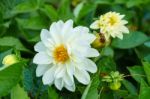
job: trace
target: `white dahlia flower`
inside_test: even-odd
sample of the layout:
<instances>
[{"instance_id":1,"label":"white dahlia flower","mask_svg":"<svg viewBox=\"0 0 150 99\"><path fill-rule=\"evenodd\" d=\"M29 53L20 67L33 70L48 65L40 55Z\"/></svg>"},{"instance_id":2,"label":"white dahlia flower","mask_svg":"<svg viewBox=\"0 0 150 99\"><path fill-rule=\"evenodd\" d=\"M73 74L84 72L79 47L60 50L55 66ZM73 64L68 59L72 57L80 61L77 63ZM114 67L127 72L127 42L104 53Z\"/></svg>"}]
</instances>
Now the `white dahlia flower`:
<instances>
[{"instance_id":1,"label":"white dahlia flower","mask_svg":"<svg viewBox=\"0 0 150 99\"><path fill-rule=\"evenodd\" d=\"M124 16L125 15L120 15L120 13L113 12L109 12L105 14L100 16L99 20L97 20L90 25L90 28L95 29L100 29L100 32L104 34L106 38L107 41L111 35L113 38L117 37L121 39L123 39L123 33L129 33L129 31L127 27L125 26L128 22L125 20L123 20Z\"/></svg>"},{"instance_id":2,"label":"white dahlia flower","mask_svg":"<svg viewBox=\"0 0 150 99\"><path fill-rule=\"evenodd\" d=\"M73 28L73 22L72 20L68 20L67 22L60 21L52 23L49 30L43 29L42 29L40 37L41 37L41 41L36 44L34 48L38 53L34 56L33 62L38 65L36 71L36 76L43 76L42 79L44 85L50 85L55 84L56 88L60 90L64 87L69 90L71 91L75 91L75 86L74 77L81 83L86 85L89 84L90 80L90 76L89 76L88 72L94 73L97 71L97 67L95 63L89 59L87 58L91 57L95 57L99 56L99 52L95 49L91 48L90 44L94 41L96 37L92 34L89 33L89 29L85 27L81 26L76 26L78 27Z\"/></svg>"}]
</instances>

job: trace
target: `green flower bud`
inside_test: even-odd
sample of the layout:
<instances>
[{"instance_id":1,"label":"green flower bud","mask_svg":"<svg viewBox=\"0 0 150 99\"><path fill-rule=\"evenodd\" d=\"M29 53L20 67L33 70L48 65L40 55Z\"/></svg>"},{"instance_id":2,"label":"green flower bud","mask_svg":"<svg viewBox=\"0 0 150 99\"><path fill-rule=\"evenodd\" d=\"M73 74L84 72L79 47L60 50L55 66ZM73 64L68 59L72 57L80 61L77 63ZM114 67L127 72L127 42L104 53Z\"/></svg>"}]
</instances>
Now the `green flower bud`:
<instances>
[{"instance_id":1,"label":"green flower bud","mask_svg":"<svg viewBox=\"0 0 150 99\"><path fill-rule=\"evenodd\" d=\"M13 64L19 62L19 61L16 55L15 54L11 54L6 56L3 58L2 64L6 66L12 65Z\"/></svg>"},{"instance_id":2,"label":"green flower bud","mask_svg":"<svg viewBox=\"0 0 150 99\"><path fill-rule=\"evenodd\" d=\"M109 84L109 88L112 90L117 90L121 87L121 83L119 82L114 82Z\"/></svg>"},{"instance_id":3,"label":"green flower bud","mask_svg":"<svg viewBox=\"0 0 150 99\"><path fill-rule=\"evenodd\" d=\"M111 73L110 71L110 74L103 77L102 81L104 81L108 83L109 84L109 88L112 90L118 90L121 86L121 82L123 79L123 74L121 74L117 71L114 72L113 70Z\"/></svg>"},{"instance_id":4,"label":"green flower bud","mask_svg":"<svg viewBox=\"0 0 150 99\"><path fill-rule=\"evenodd\" d=\"M110 71L110 74L103 77L102 81L109 82L119 82L123 80L123 74L121 74L117 71L114 72L113 70L111 73Z\"/></svg>"}]
</instances>

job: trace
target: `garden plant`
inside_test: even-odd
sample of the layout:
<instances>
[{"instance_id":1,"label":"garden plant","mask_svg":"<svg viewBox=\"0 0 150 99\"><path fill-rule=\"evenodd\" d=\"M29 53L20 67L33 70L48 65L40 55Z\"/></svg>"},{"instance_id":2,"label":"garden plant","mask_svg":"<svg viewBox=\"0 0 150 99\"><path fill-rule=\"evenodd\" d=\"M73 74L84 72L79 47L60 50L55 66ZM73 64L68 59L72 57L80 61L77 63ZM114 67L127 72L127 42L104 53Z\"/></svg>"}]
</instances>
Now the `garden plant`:
<instances>
[{"instance_id":1,"label":"garden plant","mask_svg":"<svg viewBox=\"0 0 150 99\"><path fill-rule=\"evenodd\" d=\"M150 0L0 0L0 99L150 99Z\"/></svg>"}]
</instances>

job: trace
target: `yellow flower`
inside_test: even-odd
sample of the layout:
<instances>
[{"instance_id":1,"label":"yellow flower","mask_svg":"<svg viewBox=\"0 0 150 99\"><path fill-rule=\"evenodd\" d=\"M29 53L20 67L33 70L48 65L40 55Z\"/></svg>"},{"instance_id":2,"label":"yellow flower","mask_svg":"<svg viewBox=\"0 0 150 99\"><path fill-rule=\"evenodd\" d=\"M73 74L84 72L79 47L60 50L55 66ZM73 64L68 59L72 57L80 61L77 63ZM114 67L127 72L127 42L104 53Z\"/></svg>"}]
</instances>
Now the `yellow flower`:
<instances>
[{"instance_id":1,"label":"yellow flower","mask_svg":"<svg viewBox=\"0 0 150 99\"><path fill-rule=\"evenodd\" d=\"M2 62L3 65L8 66L18 62L18 59L16 55L12 54L5 56Z\"/></svg>"},{"instance_id":2,"label":"yellow flower","mask_svg":"<svg viewBox=\"0 0 150 99\"><path fill-rule=\"evenodd\" d=\"M121 39L123 39L123 33L129 33L129 31L127 27L125 26L128 22L125 20L123 20L124 16L125 15L121 15L120 13L113 12L109 12L105 14L100 16L99 20L97 20L90 25L90 28L95 29L100 29L100 32L104 34L106 38L107 41L110 37L110 36L114 38L117 37Z\"/></svg>"}]
</instances>

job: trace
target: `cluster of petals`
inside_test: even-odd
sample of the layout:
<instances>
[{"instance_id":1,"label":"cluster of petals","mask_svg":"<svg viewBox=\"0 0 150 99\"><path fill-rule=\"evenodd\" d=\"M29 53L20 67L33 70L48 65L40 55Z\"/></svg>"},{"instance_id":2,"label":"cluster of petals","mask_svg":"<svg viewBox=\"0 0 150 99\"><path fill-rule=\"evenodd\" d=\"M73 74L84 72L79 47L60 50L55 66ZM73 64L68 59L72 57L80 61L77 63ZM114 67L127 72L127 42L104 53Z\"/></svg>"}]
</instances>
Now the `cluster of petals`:
<instances>
[{"instance_id":1,"label":"cluster of petals","mask_svg":"<svg viewBox=\"0 0 150 99\"><path fill-rule=\"evenodd\" d=\"M124 18L124 15L122 15L119 13L113 12L109 12L105 14L100 16L100 18L92 23L90 26L90 28L95 29L100 29L100 32L104 34L107 41L110 37L116 38L115 37L121 38L119 39L123 39L123 33L129 33L129 31L127 27L125 26L128 22L122 18Z\"/></svg>"},{"instance_id":2,"label":"cluster of petals","mask_svg":"<svg viewBox=\"0 0 150 99\"><path fill-rule=\"evenodd\" d=\"M99 53L96 49L92 48L90 44L96 39L95 35L89 33L89 29L85 27L81 26L73 27L73 21L71 20L64 22L60 20L60 21L52 23L49 30L45 29L42 29L40 36L41 40L34 47L34 48L37 53L33 59L33 63L37 64L36 75L38 77L42 76L42 80L44 85L50 85L50 87L53 83L55 85L57 89L62 90L63 87L71 91L75 91L75 79L76 77L77 81L85 85L89 84L90 80L90 77L89 72L94 73L97 71L97 67L95 63L90 59L88 58L100 56L99 55Z\"/></svg>"}]
</instances>

